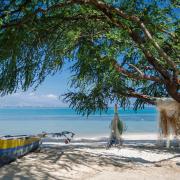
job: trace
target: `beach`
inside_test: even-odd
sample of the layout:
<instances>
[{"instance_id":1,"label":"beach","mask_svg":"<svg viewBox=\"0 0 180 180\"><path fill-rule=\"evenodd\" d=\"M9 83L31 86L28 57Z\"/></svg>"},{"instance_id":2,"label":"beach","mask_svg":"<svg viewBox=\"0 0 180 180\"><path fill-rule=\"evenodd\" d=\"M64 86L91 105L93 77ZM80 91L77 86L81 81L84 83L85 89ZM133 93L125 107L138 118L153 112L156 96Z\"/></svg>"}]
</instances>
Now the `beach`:
<instances>
[{"instance_id":1,"label":"beach","mask_svg":"<svg viewBox=\"0 0 180 180\"><path fill-rule=\"evenodd\" d=\"M180 149L176 148L172 148L168 149L164 147L157 146L157 134L149 134L126 134L123 136L124 142L121 148L113 147L107 150L106 147L108 137L75 138L70 144L66 145L62 142L56 139L45 139L40 150L29 154L8 165L3 166L0 170L0 179L3 180L13 179L17 180L22 179L39 180L47 179L66 180L70 179L85 180L103 180L132 179L143 179L150 180L154 179L165 180L178 180L180 176Z\"/></svg>"},{"instance_id":2,"label":"beach","mask_svg":"<svg viewBox=\"0 0 180 180\"><path fill-rule=\"evenodd\" d=\"M180 180L180 63L179 59L180 55L179 43L180 1L152 1L84 0L0 0L0 7L0 180Z\"/></svg>"},{"instance_id":3,"label":"beach","mask_svg":"<svg viewBox=\"0 0 180 180\"><path fill-rule=\"evenodd\" d=\"M158 135L158 123L157 119L158 115L155 108L146 108L137 112L130 110L125 111L121 110L119 112L120 118L126 126L126 130L123 134L123 146L119 148L115 147L106 150L107 143L110 133L110 124L114 114L114 110L110 109L107 113L93 115L87 118L76 114L76 112L68 108L15 108L9 109L5 108L0 110L0 123L1 121L0 131L2 135L35 134L41 133L42 131L49 132L61 132L65 130L74 132L75 136L69 144L65 144L62 138L58 139L48 137L43 140L40 150L26 155L7 165L0 168L0 180L56 180L110 180L125 179L151 180L155 179L164 180L179 180L180 174L180 149L171 147L170 149L157 145Z\"/></svg>"}]
</instances>

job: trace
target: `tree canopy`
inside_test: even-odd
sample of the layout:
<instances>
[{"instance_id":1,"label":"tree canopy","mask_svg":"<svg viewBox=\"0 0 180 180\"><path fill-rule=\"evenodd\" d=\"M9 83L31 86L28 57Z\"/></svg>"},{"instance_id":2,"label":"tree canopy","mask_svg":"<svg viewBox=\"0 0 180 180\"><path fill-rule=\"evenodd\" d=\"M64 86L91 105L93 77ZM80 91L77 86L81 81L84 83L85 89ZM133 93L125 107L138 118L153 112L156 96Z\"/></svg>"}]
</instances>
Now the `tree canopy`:
<instances>
[{"instance_id":1,"label":"tree canopy","mask_svg":"<svg viewBox=\"0 0 180 180\"><path fill-rule=\"evenodd\" d=\"M0 3L0 93L3 95L15 92L20 88L26 90L32 86L37 86L44 81L47 75L53 75L63 67L64 62L68 61L72 61L72 65L71 70L73 74L71 84L72 89L64 95L67 102L80 113L85 113L89 114L98 110L102 110L107 109L108 103L118 101L124 108L130 104L130 98L136 98L134 105L135 109L143 107L145 103L154 104L157 97L171 97L178 102L180 102L180 94L179 90L180 84L179 76L180 58L180 13L178 1L174 0L101 0L2 0Z\"/></svg>"}]
</instances>

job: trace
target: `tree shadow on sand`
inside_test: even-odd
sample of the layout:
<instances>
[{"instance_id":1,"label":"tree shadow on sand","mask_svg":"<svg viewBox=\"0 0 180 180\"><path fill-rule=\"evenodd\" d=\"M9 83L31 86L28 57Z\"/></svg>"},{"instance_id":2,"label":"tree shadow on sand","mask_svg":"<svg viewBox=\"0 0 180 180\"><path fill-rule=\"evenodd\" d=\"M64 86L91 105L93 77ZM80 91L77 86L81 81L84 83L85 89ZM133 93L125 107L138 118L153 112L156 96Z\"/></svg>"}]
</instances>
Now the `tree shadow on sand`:
<instances>
[{"instance_id":1,"label":"tree shadow on sand","mask_svg":"<svg viewBox=\"0 0 180 180\"><path fill-rule=\"evenodd\" d=\"M103 168L111 166L115 168L125 169L134 167L132 165L144 164L145 165L154 165L158 163L164 162L174 158L180 157L180 155L177 155L175 150L174 152L175 154L170 158L159 161L153 162L154 161L149 161L140 157L128 157L114 154L100 153L94 153L93 150L97 149L101 150L105 148L105 144L103 143L99 144L95 142L94 144L78 145L74 144L66 146L58 146L47 144L38 152L32 153L10 164L0 168L0 180L17 179L24 180L28 179L34 180L41 179L45 180L54 179L62 180L73 179L73 174L78 175L79 171L79 168L85 167L89 170L100 171L102 170L96 166ZM161 149L154 146L153 147L145 146L134 146L127 142L124 146L129 148L154 152L158 153L162 153L162 151L167 152L169 151L167 149ZM90 150L89 152L84 150L86 149ZM172 154L172 149L170 151Z\"/></svg>"}]
</instances>

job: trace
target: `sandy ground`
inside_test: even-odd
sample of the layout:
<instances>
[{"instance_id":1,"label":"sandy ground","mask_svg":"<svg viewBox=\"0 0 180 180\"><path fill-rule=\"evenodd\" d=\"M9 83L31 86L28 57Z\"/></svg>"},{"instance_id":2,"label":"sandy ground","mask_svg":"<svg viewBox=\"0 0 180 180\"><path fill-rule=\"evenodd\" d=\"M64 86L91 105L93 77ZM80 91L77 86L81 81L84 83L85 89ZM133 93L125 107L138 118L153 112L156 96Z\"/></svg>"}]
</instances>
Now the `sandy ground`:
<instances>
[{"instance_id":1,"label":"sandy ground","mask_svg":"<svg viewBox=\"0 0 180 180\"><path fill-rule=\"evenodd\" d=\"M125 136L124 146L119 149L114 147L107 150L105 148L107 139L103 138L98 139L94 138L88 139L76 139L71 144L67 145L51 140L44 142L40 152L35 152L27 155L10 164L0 168L0 180L42 180L70 180L74 179L79 180L115 180L119 179L128 180L157 180L180 180L180 149L173 149L175 148L168 149L156 146L155 136L151 135L145 135L141 136L133 135Z\"/></svg>"}]
</instances>

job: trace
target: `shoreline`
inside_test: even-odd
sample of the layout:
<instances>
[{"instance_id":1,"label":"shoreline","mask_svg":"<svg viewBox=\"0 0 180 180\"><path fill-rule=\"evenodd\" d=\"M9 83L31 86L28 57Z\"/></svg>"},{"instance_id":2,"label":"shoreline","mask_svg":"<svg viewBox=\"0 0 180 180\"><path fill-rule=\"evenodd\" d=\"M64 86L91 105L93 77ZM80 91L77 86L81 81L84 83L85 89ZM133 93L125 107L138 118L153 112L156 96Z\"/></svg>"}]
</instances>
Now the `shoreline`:
<instances>
[{"instance_id":1,"label":"shoreline","mask_svg":"<svg viewBox=\"0 0 180 180\"><path fill-rule=\"evenodd\" d=\"M156 140L158 136L158 133L153 133L155 132L150 133L140 132L134 133L136 132L129 132L127 133L123 133L122 138L125 139L144 139L145 141L145 139L149 140L147 139L152 140ZM77 135L76 137L76 134L74 139L76 140L77 138L78 140L83 139L104 139L102 138L107 139L110 137L110 132L109 134L89 135Z\"/></svg>"},{"instance_id":2,"label":"shoreline","mask_svg":"<svg viewBox=\"0 0 180 180\"><path fill-rule=\"evenodd\" d=\"M124 140L151 140L158 141L159 139L159 133L153 133L155 132L151 133L137 132L138 133L131 132L133 133L129 132L127 133L123 133L122 138ZM109 139L110 135L110 132L109 134L105 134L91 135L93 134L89 135L85 135L83 134L79 135L75 135L75 138L74 136L73 141L88 140L93 140L100 141L102 140L107 141ZM172 135L170 135L169 138L171 140L175 137ZM54 139L57 140L57 141L59 140L55 138L51 139L52 138L48 138L52 140ZM163 137L162 139L164 139Z\"/></svg>"}]
</instances>

